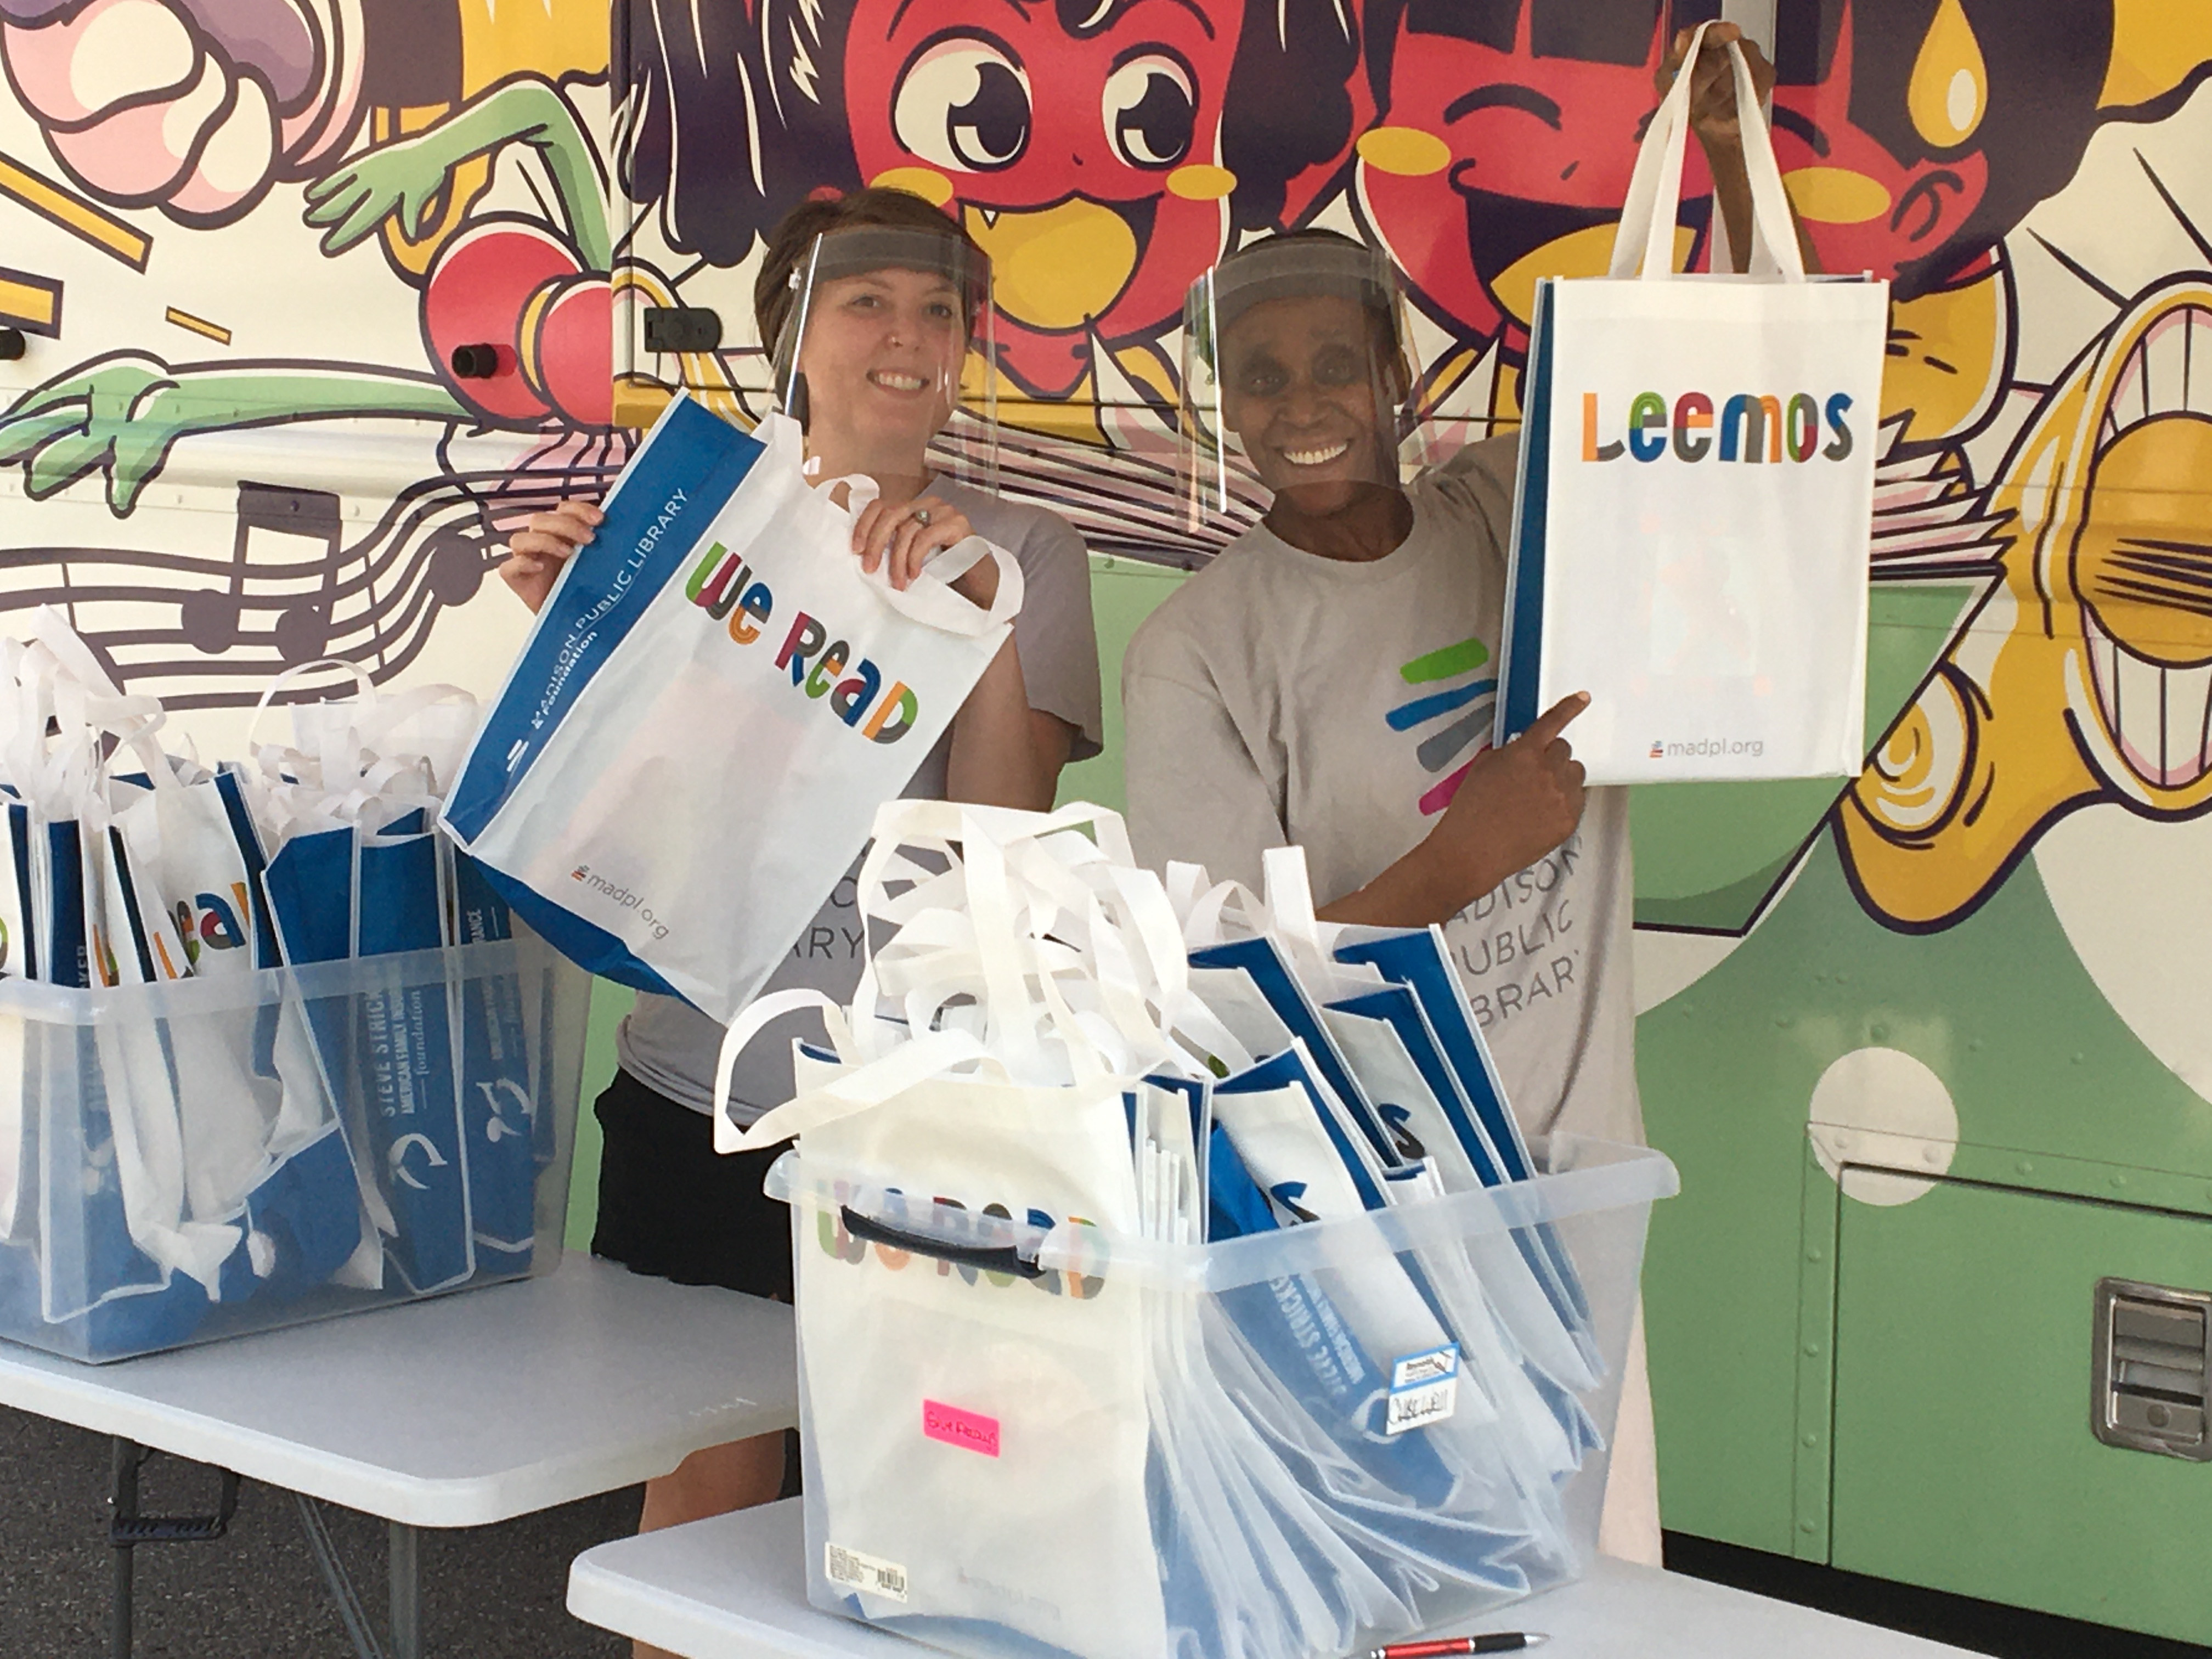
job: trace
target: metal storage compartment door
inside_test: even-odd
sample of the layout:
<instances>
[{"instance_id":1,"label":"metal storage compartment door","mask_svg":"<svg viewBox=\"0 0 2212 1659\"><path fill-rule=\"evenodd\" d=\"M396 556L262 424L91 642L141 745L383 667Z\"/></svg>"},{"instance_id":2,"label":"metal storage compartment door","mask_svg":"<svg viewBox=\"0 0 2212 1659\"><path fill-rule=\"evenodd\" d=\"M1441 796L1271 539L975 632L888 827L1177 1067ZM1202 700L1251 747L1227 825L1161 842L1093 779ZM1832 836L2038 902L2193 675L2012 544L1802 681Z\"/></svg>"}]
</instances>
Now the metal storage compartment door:
<instances>
[{"instance_id":1,"label":"metal storage compartment door","mask_svg":"<svg viewBox=\"0 0 2212 1659\"><path fill-rule=\"evenodd\" d=\"M2200 1291L2212 1290L2212 1218L1944 1181L1908 1203L1850 1201L1854 1185L1885 1177L1849 1170L1838 1231L1832 1564L1840 1568L2185 1640L2212 1641L2212 1577L2204 1562L2212 1528L2212 1464L2100 1443L2092 1431L2094 1312L2100 1280L2114 1278Z\"/></svg>"}]
</instances>

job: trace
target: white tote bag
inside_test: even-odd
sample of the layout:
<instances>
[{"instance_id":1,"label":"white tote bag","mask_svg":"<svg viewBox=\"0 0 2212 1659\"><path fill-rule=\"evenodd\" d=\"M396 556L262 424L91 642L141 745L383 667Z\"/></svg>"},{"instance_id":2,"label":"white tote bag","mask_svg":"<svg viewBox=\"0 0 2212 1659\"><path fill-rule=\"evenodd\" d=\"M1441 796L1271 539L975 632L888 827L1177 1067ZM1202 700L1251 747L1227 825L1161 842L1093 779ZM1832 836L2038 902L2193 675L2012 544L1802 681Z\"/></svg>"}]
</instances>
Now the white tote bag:
<instances>
[{"instance_id":1,"label":"white tote bag","mask_svg":"<svg viewBox=\"0 0 2212 1659\"><path fill-rule=\"evenodd\" d=\"M848 1012L810 989L774 993L738 1018L724 1038L716 1099L744 1044L779 1013L810 1007L823 1012L838 1060L795 1055L799 1095L741 1132L717 1114L717 1148L769 1145L796 1133L801 1158L794 1267L805 1419L811 1596L928 1639L933 1621L979 1621L1043 1648L1120 1659L1155 1659L1167 1650L1164 1607L1146 1496L1149 1435L1143 1305L1133 1279L977 1265L1012 1257L988 1218L1044 1229L1078 1221L1120 1238L1138 1233L1139 1204L1125 1094L1140 1085L1129 1069L1170 1055L1157 1011L1167 957L1180 954L1170 919L1115 873L1133 870L1119 818L1086 805L1037 815L934 802L894 801L881 811L854 898L861 916L899 928L868 960ZM1100 978L1127 997L1115 1012Z\"/></svg>"},{"instance_id":2,"label":"white tote bag","mask_svg":"<svg viewBox=\"0 0 2212 1659\"><path fill-rule=\"evenodd\" d=\"M1862 764L1871 506L1887 312L1886 283L1807 278L1757 96L1740 51L1731 46L1756 228L1750 276L1676 276L1671 268L1692 76L1682 74L1649 125L1605 277L1541 282L1532 329L1495 740L1503 744L1564 696L1587 690L1593 701L1567 733L1593 784L1844 775Z\"/></svg>"},{"instance_id":3,"label":"white tote bag","mask_svg":"<svg viewBox=\"0 0 2212 1659\"><path fill-rule=\"evenodd\" d=\"M443 819L536 932L586 968L624 983L681 996L723 1023L748 1002L866 844L875 810L904 788L1006 637L1023 595L1021 572L1011 556L975 538L935 559L904 592L863 573L849 546L853 520L873 486L854 479L848 508L805 481L799 428L781 416L763 422L760 442L681 398L657 424L611 497L594 540L571 560L461 768ZM998 595L987 612L946 586L984 556L1000 563Z\"/></svg>"}]
</instances>

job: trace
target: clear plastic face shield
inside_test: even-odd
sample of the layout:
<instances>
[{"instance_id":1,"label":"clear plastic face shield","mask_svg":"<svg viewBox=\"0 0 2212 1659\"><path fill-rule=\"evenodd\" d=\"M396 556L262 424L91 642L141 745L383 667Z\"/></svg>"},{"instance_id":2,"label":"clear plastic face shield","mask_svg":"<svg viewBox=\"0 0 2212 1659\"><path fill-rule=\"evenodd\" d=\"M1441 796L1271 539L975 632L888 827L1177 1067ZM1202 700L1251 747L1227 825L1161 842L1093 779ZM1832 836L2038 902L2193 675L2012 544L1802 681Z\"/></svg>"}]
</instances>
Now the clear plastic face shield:
<instances>
[{"instance_id":1,"label":"clear plastic face shield","mask_svg":"<svg viewBox=\"0 0 2212 1659\"><path fill-rule=\"evenodd\" d=\"M1403 343L1409 337L1396 276L1386 256L1364 246L1319 238L1289 236L1255 244L1229 257L1193 285L1186 302L1181 445L1188 520L1192 529L1230 525L1252 495L1318 519L1340 514L1363 498L1401 489L1401 453L1411 415L1420 409L1419 382Z\"/></svg>"},{"instance_id":2,"label":"clear plastic face shield","mask_svg":"<svg viewBox=\"0 0 2212 1659\"><path fill-rule=\"evenodd\" d=\"M780 406L805 428L811 458L820 458L825 474L908 475L936 471L987 491L995 488L998 459L996 360L988 260L961 240L948 222L946 234L902 227L855 226L824 232L793 276L793 300L775 346L775 366Z\"/></svg>"}]
</instances>

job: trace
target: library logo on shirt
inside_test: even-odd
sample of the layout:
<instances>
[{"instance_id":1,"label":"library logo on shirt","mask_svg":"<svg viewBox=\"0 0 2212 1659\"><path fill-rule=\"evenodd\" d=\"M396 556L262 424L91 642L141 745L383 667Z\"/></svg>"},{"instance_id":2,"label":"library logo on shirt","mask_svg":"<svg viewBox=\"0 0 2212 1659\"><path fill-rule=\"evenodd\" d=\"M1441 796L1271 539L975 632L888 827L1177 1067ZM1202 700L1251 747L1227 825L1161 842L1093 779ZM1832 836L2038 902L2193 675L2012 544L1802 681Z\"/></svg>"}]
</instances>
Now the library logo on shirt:
<instances>
[{"instance_id":1,"label":"library logo on shirt","mask_svg":"<svg viewBox=\"0 0 2212 1659\"><path fill-rule=\"evenodd\" d=\"M1495 674L1483 672L1491 660L1491 651L1480 638L1471 638L1419 656L1400 666L1399 676L1416 694L1387 711L1385 720L1391 732L1417 733L1417 756L1424 771L1437 778L1419 798L1423 816L1437 815L1449 804L1474 758L1488 747L1498 685Z\"/></svg>"}]
</instances>

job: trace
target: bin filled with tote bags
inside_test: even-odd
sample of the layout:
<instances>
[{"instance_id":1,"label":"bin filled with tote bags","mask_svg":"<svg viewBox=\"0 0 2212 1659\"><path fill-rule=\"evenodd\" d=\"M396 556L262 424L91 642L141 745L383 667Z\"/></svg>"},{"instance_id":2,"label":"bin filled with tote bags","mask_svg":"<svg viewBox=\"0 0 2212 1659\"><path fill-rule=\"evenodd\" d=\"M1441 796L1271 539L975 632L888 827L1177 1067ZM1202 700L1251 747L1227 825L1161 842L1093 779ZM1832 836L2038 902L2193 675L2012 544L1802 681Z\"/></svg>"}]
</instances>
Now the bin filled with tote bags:
<instances>
[{"instance_id":1,"label":"bin filled with tote bags","mask_svg":"<svg viewBox=\"0 0 2212 1659\"><path fill-rule=\"evenodd\" d=\"M875 945L849 1008L800 990L761 999L729 1030L723 1073L768 1018L818 1006L830 1041L797 1047L797 1096L744 1133L718 1119L724 1149L798 1139L769 1182L793 1206L809 1584L813 1604L963 1653L1143 1659L1334 1656L1475 1613L1577 1576L1594 1546L1650 1205L1676 1188L1668 1160L1644 1148L1522 1138L1435 930L1334 929L1316 923L1297 848L1269 854L1266 901L1182 866L1161 878L1133 866L1119 817L1085 805L1044 815L904 800L883 808L858 889Z\"/></svg>"},{"instance_id":2,"label":"bin filled with tote bags","mask_svg":"<svg viewBox=\"0 0 2212 1659\"><path fill-rule=\"evenodd\" d=\"M158 704L119 693L93 653L53 611L40 612L31 639L0 647L0 1335L81 1359L112 1359L546 1270L558 1261L589 981L515 922L470 863L430 828L442 786L475 728L474 702L445 687L296 706L294 741L210 770L163 749Z\"/></svg>"}]
</instances>

